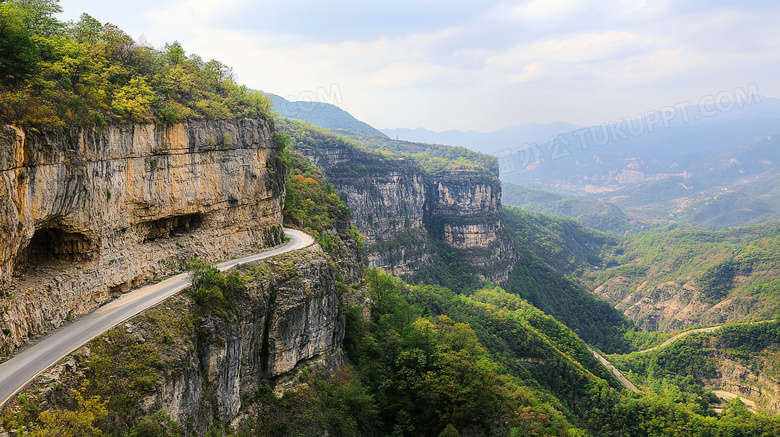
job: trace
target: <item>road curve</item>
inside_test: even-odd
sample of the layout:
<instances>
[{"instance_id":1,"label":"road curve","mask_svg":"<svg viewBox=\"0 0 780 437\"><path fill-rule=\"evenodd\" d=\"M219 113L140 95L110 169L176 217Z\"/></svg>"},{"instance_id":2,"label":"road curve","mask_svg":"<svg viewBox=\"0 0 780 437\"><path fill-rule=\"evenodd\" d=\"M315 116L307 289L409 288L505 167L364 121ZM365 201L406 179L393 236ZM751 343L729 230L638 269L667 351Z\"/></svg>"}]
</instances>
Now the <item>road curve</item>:
<instances>
[{"instance_id":1,"label":"road curve","mask_svg":"<svg viewBox=\"0 0 780 437\"><path fill-rule=\"evenodd\" d=\"M641 391L630 381L613 365L606 359L601 355L589 346L586 346L592 354L603 366L613 374L619 382L627 388L637 393Z\"/></svg>"},{"instance_id":2,"label":"road curve","mask_svg":"<svg viewBox=\"0 0 780 437\"><path fill-rule=\"evenodd\" d=\"M639 389L633 384L613 365L609 361L594 350L586 345L595 358L599 360L604 367L611 371L616 378L625 386L635 392L639 392ZM661 344L647 349L635 352L636 353L647 353L669 345L679 339L688 335L707 332L713 332L721 328L723 325L714 326L703 328L699 328L679 333L665 341ZM749 322L750 325L762 323L767 323L774 322L774 320L763 320L765 321Z\"/></svg>"},{"instance_id":3,"label":"road curve","mask_svg":"<svg viewBox=\"0 0 780 437\"><path fill-rule=\"evenodd\" d=\"M645 353L650 352L669 345L675 341L687 335L705 332L713 332L719 329L725 325L717 325L711 327L692 329L694 330L685 331L674 336L665 341L661 344L644 350L639 351L636 353ZM746 324L750 325L775 322L775 320L764 320L762 321L756 321L752 322L740 323L741 324Z\"/></svg>"},{"instance_id":4,"label":"road curve","mask_svg":"<svg viewBox=\"0 0 780 437\"><path fill-rule=\"evenodd\" d=\"M90 340L118 324L159 303L187 287L190 283L188 273L182 273L157 283L142 287L127 293L105 305L54 332L38 343L32 346L0 365L0 406L46 369ZM285 246L242 258L228 261L215 265L221 272L240 264L255 261L314 245L314 239L305 232L284 228L285 235L291 239Z\"/></svg>"},{"instance_id":5,"label":"road curve","mask_svg":"<svg viewBox=\"0 0 780 437\"><path fill-rule=\"evenodd\" d=\"M715 331L723 325L714 326L705 328L699 328L683 332L675 335L662 343L661 344L644 350L638 351L638 353L645 353L650 352L669 345L679 339L688 335L705 332L711 332Z\"/></svg>"},{"instance_id":6,"label":"road curve","mask_svg":"<svg viewBox=\"0 0 780 437\"><path fill-rule=\"evenodd\" d=\"M641 391L632 383L613 365L604 357L588 346L587 347L595 358L618 379L619 382L629 389L637 393ZM720 328L722 325L710 327L694 329L680 333L670 338L661 344L638 352L636 353L646 353L667 346L677 340L688 335L703 332L712 332Z\"/></svg>"}]
</instances>

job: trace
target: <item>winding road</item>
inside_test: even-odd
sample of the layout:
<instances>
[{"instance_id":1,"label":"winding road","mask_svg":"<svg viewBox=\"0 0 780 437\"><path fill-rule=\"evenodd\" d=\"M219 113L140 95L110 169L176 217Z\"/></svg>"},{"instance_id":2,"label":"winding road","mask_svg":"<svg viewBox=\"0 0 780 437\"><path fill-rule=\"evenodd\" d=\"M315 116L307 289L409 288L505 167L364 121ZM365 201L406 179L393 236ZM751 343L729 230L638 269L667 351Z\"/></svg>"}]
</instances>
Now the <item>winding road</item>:
<instances>
[{"instance_id":1,"label":"winding road","mask_svg":"<svg viewBox=\"0 0 780 437\"><path fill-rule=\"evenodd\" d=\"M586 346L595 358L608 370L615 376L617 380L627 388L637 393L641 391L630 381L613 365L605 358L593 349L586 345Z\"/></svg>"},{"instance_id":2,"label":"winding road","mask_svg":"<svg viewBox=\"0 0 780 437\"><path fill-rule=\"evenodd\" d=\"M52 333L39 342L0 365L0 406L24 387L38 375L67 355L97 336L143 311L154 306L187 287L190 283L188 273L182 273L157 283L142 287L127 293L105 305ZM251 262L307 247L315 243L313 238L304 232L285 228L285 235L291 239L285 246L237 259L227 261L216 265L221 272L240 264Z\"/></svg>"},{"instance_id":3,"label":"winding road","mask_svg":"<svg viewBox=\"0 0 780 437\"><path fill-rule=\"evenodd\" d=\"M608 370L626 387L635 392L640 392L640 390L632 383L613 365L605 358L593 349L586 345L594 357ZM675 341L685 336L697 333L706 332L712 332L720 328L722 325L704 328L699 328L683 332L676 335L663 342L662 344L643 350L636 352L639 353L647 353L669 345Z\"/></svg>"},{"instance_id":4,"label":"winding road","mask_svg":"<svg viewBox=\"0 0 780 437\"><path fill-rule=\"evenodd\" d=\"M689 335L697 333L707 332L711 332L715 331L723 325L718 325L710 327L703 328L699 328L687 331L677 334L665 341L659 345L643 350L637 352L639 353L644 353L652 351L669 345L680 338Z\"/></svg>"},{"instance_id":5,"label":"winding road","mask_svg":"<svg viewBox=\"0 0 780 437\"><path fill-rule=\"evenodd\" d=\"M633 384L613 365L605 358L593 349L586 345L595 358L606 368L611 371L616 378L626 387L635 392L641 391ZM693 334L707 332L713 332L721 328L724 325L718 325L710 327L694 329L677 334L658 345L644 350L638 351L635 353L647 353L669 345L681 338ZM764 320L766 321L750 322L747 324L766 323L773 322L773 320Z\"/></svg>"}]
</instances>

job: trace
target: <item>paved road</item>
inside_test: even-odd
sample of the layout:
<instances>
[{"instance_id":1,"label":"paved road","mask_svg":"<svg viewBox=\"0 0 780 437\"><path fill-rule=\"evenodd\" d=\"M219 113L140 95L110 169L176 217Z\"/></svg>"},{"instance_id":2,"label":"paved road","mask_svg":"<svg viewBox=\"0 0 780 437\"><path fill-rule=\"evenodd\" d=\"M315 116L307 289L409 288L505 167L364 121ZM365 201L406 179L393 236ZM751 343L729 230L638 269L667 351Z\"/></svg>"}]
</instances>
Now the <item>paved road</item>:
<instances>
[{"instance_id":1,"label":"paved road","mask_svg":"<svg viewBox=\"0 0 780 437\"><path fill-rule=\"evenodd\" d=\"M588 346L587 346L593 356L599 360L604 367L611 371L616 378L626 387L636 392L640 390L626 378L624 377L620 371L605 358ZM662 344L643 350L636 352L639 353L646 353L669 345L679 339L685 336L697 333L708 332L713 332L721 328L723 325L714 326L703 328L699 328L683 332L676 335L663 342ZM764 320L766 321L752 322L747 324L768 323L773 322L773 320ZM744 398L743 401L748 402Z\"/></svg>"},{"instance_id":2,"label":"paved road","mask_svg":"<svg viewBox=\"0 0 780 437\"><path fill-rule=\"evenodd\" d=\"M699 328L687 331L685 331L674 336L665 341L661 344L644 350L638 351L638 353L644 353L652 351L669 345L680 338L692 334L706 332L713 332L721 328L724 325L718 325L710 327L703 328ZM750 322L746 323L750 325L765 323L771 323L775 320L762 320L764 321Z\"/></svg>"},{"instance_id":3,"label":"paved road","mask_svg":"<svg viewBox=\"0 0 780 437\"><path fill-rule=\"evenodd\" d=\"M588 346L586 346L597 360L608 370L626 387L637 393L641 391L623 375L618 369L602 356L594 350Z\"/></svg>"},{"instance_id":4,"label":"paved road","mask_svg":"<svg viewBox=\"0 0 780 437\"><path fill-rule=\"evenodd\" d=\"M697 333L707 332L711 332L715 331L723 325L718 325L711 327L703 328L699 328L687 331L685 331L674 336L665 341L661 344L638 352L639 353L644 353L652 351L669 345L680 338L689 335Z\"/></svg>"},{"instance_id":5,"label":"paved road","mask_svg":"<svg viewBox=\"0 0 780 437\"><path fill-rule=\"evenodd\" d=\"M588 346L589 351L590 350L594 357L598 359L604 367L611 371L614 376L626 387L635 392L641 391L632 383L613 365L605 358ZM645 353L664 347L685 336L697 333L706 332L712 332L720 328L722 325L710 327L694 329L680 333L670 338L661 344L638 352L639 353Z\"/></svg>"},{"instance_id":6,"label":"paved road","mask_svg":"<svg viewBox=\"0 0 780 437\"><path fill-rule=\"evenodd\" d=\"M145 310L154 306L185 288L189 285L188 273L182 273L155 284L149 285L132 291L67 325L0 365L0 406L42 372L62 358L100 334ZM295 230L285 229L285 235L291 238L290 242L285 246L242 258L219 263L216 267L223 271L240 264L258 260L306 247L315 242L308 234Z\"/></svg>"}]
</instances>

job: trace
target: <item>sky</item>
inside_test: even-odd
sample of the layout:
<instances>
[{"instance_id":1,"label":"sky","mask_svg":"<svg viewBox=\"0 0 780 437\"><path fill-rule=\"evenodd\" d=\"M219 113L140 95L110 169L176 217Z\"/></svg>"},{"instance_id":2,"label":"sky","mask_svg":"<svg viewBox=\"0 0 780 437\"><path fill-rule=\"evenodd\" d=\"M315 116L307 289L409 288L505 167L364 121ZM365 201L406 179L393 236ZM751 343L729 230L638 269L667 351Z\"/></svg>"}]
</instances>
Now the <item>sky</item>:
<instances>
[{"instance_id":1,"label":"sky","mask_svg":"<svg viewBox=\"0 0 780 437\"><path fill-rule=\"evenodd\" d=\"M668 0L527 0L523 1L483 0L335 0L271 0L61 0L61 21L76 20L83 13L118 26L135 39L161 48L166 42L180 41L185 50L206 60L215 59L232 67L239 83L293 100L315 100L335 104L376 128L425 128L433 130L476 130L485 132L523 124L561 121L581 125L594 125L634 116L666 107L758 90L763 96L780 97L780 27L780 1Z\"/></svg>"}]
</instances>

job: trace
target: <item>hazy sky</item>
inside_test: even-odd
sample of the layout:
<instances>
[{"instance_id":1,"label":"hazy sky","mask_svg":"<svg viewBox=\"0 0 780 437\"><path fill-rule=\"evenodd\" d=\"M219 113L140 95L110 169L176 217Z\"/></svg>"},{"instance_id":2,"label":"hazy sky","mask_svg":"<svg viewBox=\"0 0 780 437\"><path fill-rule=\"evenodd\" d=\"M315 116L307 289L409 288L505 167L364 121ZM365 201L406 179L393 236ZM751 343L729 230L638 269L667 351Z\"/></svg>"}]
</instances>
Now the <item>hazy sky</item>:
<instances>
[{"instance_id":1,"label":"hazy sky","mask_svg":"<svg viewBox=\"0 0 780 437\"><path fill-rule=\"evenodd\" d=\"M564 121L582 125L598 124L685 102L696 103L719 92L752 87L765 96L780 97L780 3L773 1L692 0L688 1L562 0L498 1L480 0L342 0L338 1L178 0L61 0L62 20L75 19L84 11L98 20L118 25L138 41L142 36L156 48L178 39L186 51L232 66L240 83L294 100L315 97L337 105L377 128L422 127L434 130L493 130L519 124Z\"/></svg>"}]
</instances>

